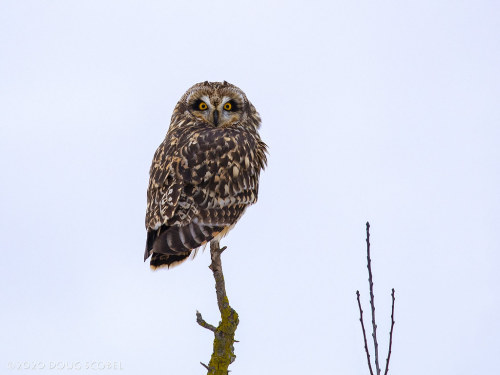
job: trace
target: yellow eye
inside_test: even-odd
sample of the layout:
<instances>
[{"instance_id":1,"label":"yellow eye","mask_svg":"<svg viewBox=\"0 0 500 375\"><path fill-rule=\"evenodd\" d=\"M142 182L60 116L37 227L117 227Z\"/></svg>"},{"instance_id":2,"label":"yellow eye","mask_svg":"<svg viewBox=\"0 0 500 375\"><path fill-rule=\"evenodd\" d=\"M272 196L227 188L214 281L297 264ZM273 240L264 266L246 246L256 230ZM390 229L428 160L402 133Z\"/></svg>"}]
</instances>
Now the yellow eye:
<instances>
[{"instance_id":1,"label":"yellow eye","mask_svg":"<svg viewBox=\"0 0 500 375\"><path fill-rule=\"evenodd\" d=\"M206 110L208 107L206 103L204 102L200 102L198 106L199 110Z\"/></svg>"},{"instance_id":2,"label":"yellow eye","mask_svg":"<svg viewBox=\"0 0 500 375\"><path fill-rule=\"evenodd\" d=\"M224 108L226 111L230 111L232 108L232 104L228 102L226 104L225 102Z\"/></svg>"}]
</instances>

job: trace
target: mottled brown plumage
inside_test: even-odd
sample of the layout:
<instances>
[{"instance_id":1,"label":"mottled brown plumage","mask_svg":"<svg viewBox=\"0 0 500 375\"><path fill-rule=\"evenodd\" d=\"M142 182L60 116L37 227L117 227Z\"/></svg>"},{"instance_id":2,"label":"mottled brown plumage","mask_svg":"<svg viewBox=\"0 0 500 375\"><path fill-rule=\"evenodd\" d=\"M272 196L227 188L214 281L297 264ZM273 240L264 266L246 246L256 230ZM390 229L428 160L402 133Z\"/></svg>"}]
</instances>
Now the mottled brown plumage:
<instances>
[{"instance_id":1,"label":"mottled brown plumage","mask_svg":"<svg viewBox=\"0 0 500 375\"><path fill-rule=\"evenodd\" d=\"M247 207L257 201L260 171L266 166L266 145L262 142L258 133L261 118L240 88L225 82L200 82L187 91L176 105L166 137L155 153L151 167L147 199L146 223L147 237L144 260L151 256L151 265L153 269L164 266L169 267L183 261L191 254L195 255L198 248L213 239L220 239L235 225Z\"/></svg>"}]
</instances>

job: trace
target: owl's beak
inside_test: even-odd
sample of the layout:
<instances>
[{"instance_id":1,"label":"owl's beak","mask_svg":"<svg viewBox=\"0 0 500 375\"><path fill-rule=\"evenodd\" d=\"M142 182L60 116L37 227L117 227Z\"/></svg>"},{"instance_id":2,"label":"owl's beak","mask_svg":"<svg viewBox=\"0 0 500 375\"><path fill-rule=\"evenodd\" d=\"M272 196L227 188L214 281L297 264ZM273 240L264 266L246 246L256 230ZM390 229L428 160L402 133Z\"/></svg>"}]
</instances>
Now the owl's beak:
<instances>
[{"instance_id":1,"label":"owl's beak","mask_svg":"<svg viewBox=\"0 0 500 375\"><path fill-rule=\"evenodd\" d=\"M218 110L214 110L214 115L213 113L214 121L215 126L218 126L219 118L219 114Z\"/></svg>"}]
</instances>

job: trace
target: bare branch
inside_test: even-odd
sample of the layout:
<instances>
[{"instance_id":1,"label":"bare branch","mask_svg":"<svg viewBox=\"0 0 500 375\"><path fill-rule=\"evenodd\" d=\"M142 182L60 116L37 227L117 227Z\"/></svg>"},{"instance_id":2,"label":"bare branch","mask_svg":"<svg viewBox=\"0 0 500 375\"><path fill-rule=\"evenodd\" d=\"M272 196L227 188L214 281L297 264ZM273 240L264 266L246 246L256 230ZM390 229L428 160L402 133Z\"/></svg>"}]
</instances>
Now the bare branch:
<instances>
[{"instance_id":1,"label":"bare branch","mask_svg":"<svg viewBox=\"0 0 500 375\"><path fill-rule=\"evenodd\" d=\"M210 371L210 368L205 364L201 362L199 363L204 367L209 371Z\"/></svg>"},{"instance_id":2,"label":"bare branch","mask_svg":"<svg viewBox=\"0 0 500 375\"><path fill-rule=\"evenodd\" d=\"M369 276L370 301L371 306L372 324L372 335L374 344L375 358L375 362L377 375L380 375L380 371L378 349L378 345L376 332L377 328L375 316L375 309L373 287L373 280L371 267L370 246L370 232L369 234L370 225L368 221L366 224L366 232L367 254L367 265Z\"/></svg>"},{"instance_id":3,"label":"bare branch","mask_svg":"<svg viewBox=\"0 0 500 375\"><path fill-rule=\"evenodd\" d=\"M373 329L372 334L374 345L375 355L375 365L376 375L380 375L381 373L379 362L379 357L377 337L377 327L375 315L375 307L373 287L373 278L371 266L370 239L370 225L367 221L366 226L367 259L367 267L369 276L368 279L369 283L370 299L372 322L372 327ZM392 349L393 328L395 323L394 318L395 292L394 287L391 294L392 300L391 325L389 339L388 355L386 359L386 363L384 375L387 375L389 370L389 366ZM370 374L373 375L373 370L370 358L370 355L367 343L366 334L363 319L363 311L361 305L359 291L356 291L358 305L360 313L360 319L363 335L364 343Z\"/></svg>"},{"instance_id":4,"label":"bare branch","mask_svg":"<svg viewBox=\"0 0 500 375\"><path fill-rule=\"evenodd\" d=\"M359 291L356 291L358 305L360 313L360 319L362 330L364 342L365 352L366 352L370 375L373 375L373 372L371 364L369 351L367 343L365 327L364 326L363 315L363 311L361 305L360 299L360 295Z\"/></svg>"},{"instance_id":5,"label":"bare branch","mask_svg":"<svg viewBox=\"0 0 500 375\"><path fill-rule=\"evenodd\" d=\"M390 358L391 356L392 346L393 330L395 322L394 317L395 294L395 292L394 287L391 294L392 300L391 325L389 340L389 344L388 355L386 361L386 368L384 374L384 375L388 374Z\"/></svg>"},{"instance_id":6,"label":"bare branch","mask_svg":"<svg viewBox=\"0 0 500 375\"><path fill-rule=\"evenodd\" d=\"M221 320L216 328L204 321L199 312L197 312L197 321L201 326L214 332L214 337L213 352L208 366L201 364L208 370L207 375L227 375L229 372L228 367L234 361L236 357L234 353L234 335L238 325L239 321L238 315L235 310L231 308L226 292L224 278L222 270L221 257L222 253L227 247L219 248L219 241L211 241L210 245L211 257L211 263L209 267L212 271L214 276L218 307L221 314Z\"/></svg>"},{"instance_id":7,"label":"bare branch","mask_svg":"<svg viewBox=\"0 0 500 375\"><path fill-rule=\"evenodd\" d=\"M213 332L217 331L216 330L216 327L206 322L202 317L201 313L198 310L196 313L197 319L197 323L201 326Z\"/></svg>"},{"instance_id":8,"label":"bare branch","mask_svg":"<svg viewBox=\"0 0 500 375\"><path fill-rule=\"evenodd\" d=\"M210 241L211 263L209 267L213 273L216 285L216 291L218 306L221 313L230 306L227 300L224 277L222 270L221 258L220 257L222 253L227 247L219 248L219 241Z\"/></svg>"}]
</instances>

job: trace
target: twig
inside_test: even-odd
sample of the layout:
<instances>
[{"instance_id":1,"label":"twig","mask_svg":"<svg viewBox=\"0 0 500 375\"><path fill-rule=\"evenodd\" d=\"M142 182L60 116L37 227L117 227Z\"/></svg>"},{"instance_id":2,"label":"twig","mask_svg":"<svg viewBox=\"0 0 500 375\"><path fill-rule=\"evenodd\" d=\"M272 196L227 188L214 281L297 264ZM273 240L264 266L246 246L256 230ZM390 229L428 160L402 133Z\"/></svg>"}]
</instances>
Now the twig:
<instances>
[{"instance_id":1,"label":"twig","mask_svg":"<svg viewBox=\"0 0 500 375\"><path fill-rule=\"evenodd\" d=\"M362 330L364 342L365 352L366 352L370 375L373 375L373 372L371 364L369 351L367 343L365 327L364 328L363 315L363 311L361 305L360 299L360 295L359 291L356 291L358 305L360 313L360 319Z\"/></svg>"},{"instance_id":2,"label":"twig","mask_svg":"<svg viewBox=\"0 0 500 375\"><path fill-rule=\"evenodd\" d=\"M377 327L375 316L375 308L373 286L373 279L371 267L370 242L370 231L369 233L370 225L367 221L366 226L367 259L367 265L369 277L368 279L369 283L371 312L372 314L372 324L373 330L372 334L374 345L375 355L376 375L380 375L379 357L377 337L376 333ZM358 305L360 313L360 320L362 329L365 351L366 352L370 375L373 375L373 371L366 336L366 332L363 320L363 311L361 305L359 291L356 291ZM393 287L391 296L392 298L391 326L390 330L389 341L388 355L386 359L386 365L384 375L388 374L390 358L391 357L392 347L393 330L395 322L394 319L395 291Z\"/></svg>"},{"instance_id":3,"label":"twig","mask_svg":"<svg viewBox=\"0 0 500 375\"><path fill-rule=\"evenodd\" d=\"M210 371L210 368L205 364L200 361L200 364L204 367L209 371Z\"/></svg>"},{"instance_id":4,"label":"twig","mask_svg":"<svg viewBox=\"0 0 500 375\"><path fill-rule=\"evenodd\" d=\"M388 374L390 358L391 356L392 347L393 329L395 323L394 318L394 313L395 295L395 291L393 287L391 295L392 299L392 303L391 322L391 328L390 330L388 355L386 361L386 368L384 374L384 375Z\"/></svg>"},{"instance_id":5,"label":"twig","mask_svg":"<svg viewBox=\"0 0 500 375\"><path fill-rule=\"evenodd\" d=\"M375 316L375 309L373 287L373 280L371 267L370 246L370 232L369 234L370 225L368 221L366 224L366 232L367 254L367 265L369 276L370 301L371 306L372 324L372 330L373 328L372 335L374 344L375 358L375 362L377 375L380 375L380 371L378 349L378 345L376 333L377 328Z\"/></svg>"},{"instance_id":6,"label":"twig","mask_svg":"<svg viewBox=\"0 0 500 375\"><path fill-rule=\"evenodd\" d=\"M198 311L196 311L197 321L198 324L203 327L213 332L217 331L216 330L216 327L206 322L202 317L201 313Z\"/></svg>"}]
</instances>

